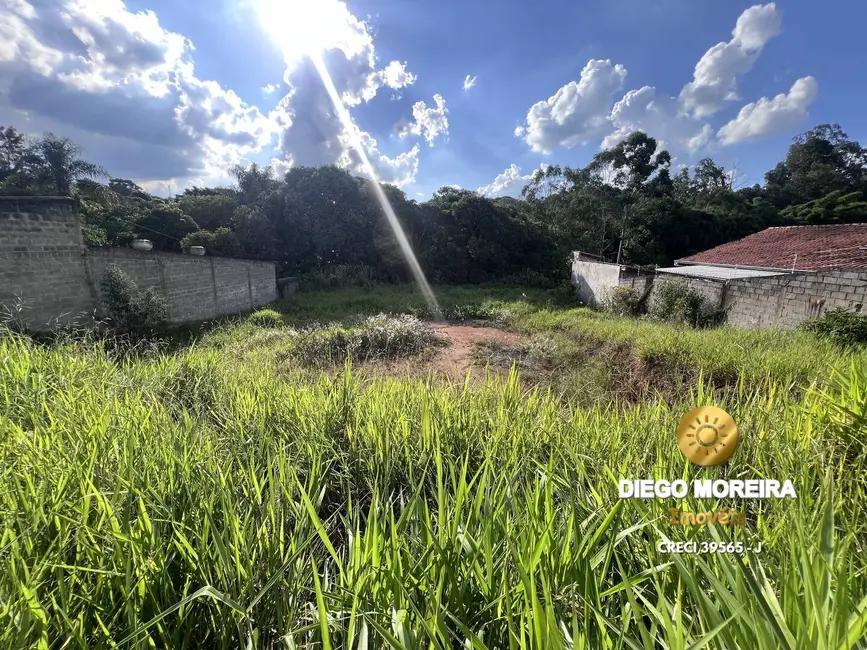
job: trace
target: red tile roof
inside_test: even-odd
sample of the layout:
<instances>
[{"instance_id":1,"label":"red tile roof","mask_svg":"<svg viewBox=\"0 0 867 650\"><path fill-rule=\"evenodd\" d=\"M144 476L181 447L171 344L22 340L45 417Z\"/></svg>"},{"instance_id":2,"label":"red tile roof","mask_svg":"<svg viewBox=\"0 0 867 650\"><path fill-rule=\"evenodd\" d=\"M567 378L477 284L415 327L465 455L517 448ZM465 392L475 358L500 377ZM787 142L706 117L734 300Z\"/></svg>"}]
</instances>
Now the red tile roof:
<instances>
[{"instance_id":1,"label":"red tile roof","mask_svg":"<svg viewBox=\"0 0 867 650\"><path fill-rule=\"evenodd\" d=\"M845 224L841 225L821 225L773 227L739 240L727 243L697 254L677 260L678 263L694 263L780 270L802 270L811 271L841 269L867 269L867 224Z\"/></svg>"}]
</instances>

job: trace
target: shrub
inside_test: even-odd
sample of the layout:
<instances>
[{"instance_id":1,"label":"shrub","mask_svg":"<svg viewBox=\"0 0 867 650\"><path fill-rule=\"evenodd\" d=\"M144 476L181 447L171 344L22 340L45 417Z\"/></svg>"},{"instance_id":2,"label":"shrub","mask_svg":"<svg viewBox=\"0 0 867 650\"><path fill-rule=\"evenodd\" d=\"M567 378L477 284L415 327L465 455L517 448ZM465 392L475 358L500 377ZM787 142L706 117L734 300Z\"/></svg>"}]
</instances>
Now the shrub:
<instances>
[{"instance_id":1,"label":"shrub","mask_svg":"<svg viewBox=\"0 0 867 650\"><path fill-rule=\"evenodd\" d=\"M272 309L264 309L255 312L249 316L249 321L261 327L272 328L282 327L284 324L283 318L280 313Z\"/></svg>"},{"instance_id":2,"label":"shrub","mask_svg":"<svg viewBox=\"0 0 867 650\"><path fill-rule=\"evenodd\" d=\"M516 285L517 286L547 289L554 288L558 282L554 278L534 270L530 269L525 270L496 278L493 281L498 284Z\"/></svg>"},{"instance_id":3,"label":"shrub","mask_svg":"<svg viewBox=\"0 0 867 650\"><path fill-rule=\"evenodd\" d=\"M383 279L375 268L364 265L349 265L337 264L327 266L321 269L302 275L299 282L299 291L317 291L350 287L370 287L380 283Z\"/></svg>"},{"instance_id":4,"label":"shrub","mask_svg":"<svg viewBox=\"0 0 867 650\"><path fill-rule=\"evenodd\" d=\"M109 318L109 326L118 332L140 335L153 334L163 326L168 316L168 302L155 288L151 287L140 291L133 280L117 266L110 266L103 274L101 282L102 302Z\"/></svg>"},{"instance_id":5,"label":"shrub","mask_svg":"<svg viewBox=\"0 0 867 650\"><path fill-rule=\"evenodd\" d=\"M342 326L314 327L298 333L293 354L305 363L342 362L348 356L353 360L358 361L416 356L433 347L444 344L444 338L415 317L408 315L390 316L382 313L368 318L356 326Z\"/></svg>"},{"instance_id":6,"label":"shrub","mask_svg":"<svg viewBox=\"0 0 867 650\"><path fill-rule=\"evenodd\" d=\"M646 295L645 297L635 289L630 287L618 286L611 291L602 302L602 306L605 310L621 316L640 316L645 310Z\"/></svg>"},{"instance_id":7,"label":"shrub","mask_svg":"<svg viewBox=\"0 0 867 650\"><path fill-rule=\"evenodd\" d=\"M863 345L867 344L867 316L854 311L842 309L835 309L824 313L821 317L806 322L801 325L801 329L808 331L820 337L829 339L840 345L847 346Z\"/></svg>"},{"instance_id":8,"label":"shrub","mask_svg":"<svg viewBox=\"0 0 867 650\"><path fill-rule=\"evenodd\" d=\"M719 324L725 319L725 312L717 309L699 292L691 287L685 280L666 280L655 282L648 314L654 319L687 325L693 327L705 327Z\"/></svg>"}]
</instances>

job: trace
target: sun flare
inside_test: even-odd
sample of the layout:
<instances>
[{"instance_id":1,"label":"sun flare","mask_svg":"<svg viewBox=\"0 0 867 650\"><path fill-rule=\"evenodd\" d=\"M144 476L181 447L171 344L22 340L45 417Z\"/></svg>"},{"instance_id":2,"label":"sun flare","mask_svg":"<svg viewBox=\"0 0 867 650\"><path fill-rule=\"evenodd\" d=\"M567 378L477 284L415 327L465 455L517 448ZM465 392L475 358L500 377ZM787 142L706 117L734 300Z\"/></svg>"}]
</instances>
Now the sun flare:
<instances>
[{"instance_id":1,"label":"sun flare","mask_svg":"<svg viewBox=\"0 0 867 650\"><path fill-rule=\"evenodd\" d=\"M287 63L295 62L306 56L314 56L332 47L339 47L345 50L353 49L353 37L359 35L358 22L349 12L344 3L333 0L254 0L257 15L263 28L282 50Z\"/></svg>"}]
</instances>

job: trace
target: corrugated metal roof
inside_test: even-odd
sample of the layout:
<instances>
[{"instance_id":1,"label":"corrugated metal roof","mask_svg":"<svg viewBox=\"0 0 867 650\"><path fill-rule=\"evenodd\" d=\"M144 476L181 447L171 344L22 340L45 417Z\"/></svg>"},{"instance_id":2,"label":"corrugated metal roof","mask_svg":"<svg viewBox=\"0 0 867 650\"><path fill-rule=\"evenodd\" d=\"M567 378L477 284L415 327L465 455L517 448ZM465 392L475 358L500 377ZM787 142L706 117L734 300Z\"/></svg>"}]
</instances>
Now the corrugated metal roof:
<instances>
[{"instance_id":1,"label":"corrugated metal roof","mask_svg":"<svg viewBox=\"0 0 867 650\"><path fill-rule=\"evenodd\" d=\"M656 272L683 276L688 277L703 278L713 280L727 280L782 275L782 273L774 271L764 271L704 265L687 265L681 266L662 268L658 268Z\"/></svg>"}]
</instances>

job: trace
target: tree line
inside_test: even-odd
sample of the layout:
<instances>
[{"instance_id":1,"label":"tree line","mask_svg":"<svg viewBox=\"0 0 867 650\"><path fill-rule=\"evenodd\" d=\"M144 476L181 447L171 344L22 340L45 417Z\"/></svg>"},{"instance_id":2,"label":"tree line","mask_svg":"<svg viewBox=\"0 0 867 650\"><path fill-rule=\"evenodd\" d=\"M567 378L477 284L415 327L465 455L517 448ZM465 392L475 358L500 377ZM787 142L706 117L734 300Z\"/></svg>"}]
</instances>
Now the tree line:
<instances>
[{"instance_id":1,"label":"tree line","mask_svg":"<svg viewBox=\"0 0 867 650\"><path fill-rule=\"evenodd\" d=\"M381 185L426 273L434 282L473 283L516 277L546 279L562 278L571 250L583 250L613 262L635 265L668 265L674 260L772 226L787 225L867 222L867 150L847 136L839 125L822 124L794 138L784 159L765 175L764 184L737 188L737 174L706 158L673 174L671 155L646 133L636 132L614 147L600 152L583 168L552 166L536 171L519 198L488 198L470 190L442 187L426 202L416 202L395 186ZM172 198L155 197L129 179L110 178L106 170L83 159L81 150L70 140L50 134L31 140L11 127L0 127L0 195L56 194L76 197L86 244L126 246L135 238L150 238L156 250L181 251L202 244L210 254L278 261L281 274L304 274L339 265L364 265L391 282L409 279L407 267L388 222L376 198L372 182L333 166L292 168L280 178L268 165L231 168L233 187L193 187Z\"/></svg>"}]
</instances>

